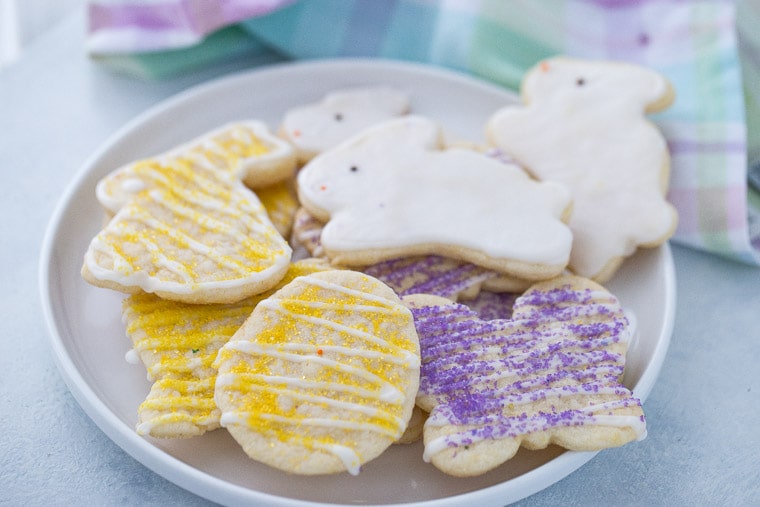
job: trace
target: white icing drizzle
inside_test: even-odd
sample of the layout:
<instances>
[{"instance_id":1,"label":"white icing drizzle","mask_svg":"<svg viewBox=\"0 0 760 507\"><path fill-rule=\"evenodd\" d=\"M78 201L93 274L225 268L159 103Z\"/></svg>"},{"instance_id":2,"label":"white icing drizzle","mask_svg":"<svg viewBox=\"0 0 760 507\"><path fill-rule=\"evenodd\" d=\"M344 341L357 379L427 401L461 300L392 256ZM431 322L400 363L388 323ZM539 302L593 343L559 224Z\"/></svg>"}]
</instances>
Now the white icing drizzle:
<instances>
[{"instance_id":1,"label":"white icing drizzle","mask_svg":"<svg viewBox=\"0 0 760 507\"><path fill-rule=\"evenodd\" d=\"M336 444L317 444L315 447L323 449L338 457L343 463L348 473L354 476L357 476L361 470L361 460L357 453L349 447Z\"/></svg>"},{"instance_id":2,"label":"white icing drizzle","mask_svg":"<svg viewBox=\"0 0 760 507\"><path fill-rule=\"evenodd\" d=\"M243 283L268 278L272 271L281 271L287 265L291 252L290 248L271 223L258 199L238 182L218 171L207 174L184 167L180 163L176 166L162 166L158 164L144 164L142 173L153 186L142 192L118 213L111 223L93 239L85 259L88 270L97 279L113 281L123 285L137 285L150 292L164 290L179 293L193 293L196 284L203 283L206 289L234 287ZM176 276L177 280L161 278L133 264L116 250L115 245L120 238L130 238L140 244L150 256L154 265ZM208 259L218 265L226 278L214 279L215 274L204 274L202 279L189 264L168 257L166 246L158 244L154 238L155 233L181 251L192 252ZM230 244L238 245L246 259L224 254L217 247L213 248L196 239L197 228L230 238ZM174 182L172 177L194 179L192 190ZM113 268L102 265L94 253L99 253L113 260ZM214 213L217 218L186 206L183 201ZM253 253L269 265L262 269L253 257ZM181 223L168 222L158 216L167 214ZM152 206L159 206L164 212L152 211ZM156 232L152 234L144 233L142 227Z\"/></svg>"},{"instance_id":3,"label":"white icing drizzle","mask_svg":"<svg viewBox=\"0 0 760 507\"><path fill-rule=\"evenodd\" d=\"M239 379L243 380L260 381L268 383L272 385L284 385L309 390L319 391L326 390L338 392L343 392L359 396L370 398L375 397L381 401L391 403L400 403L403 396L399 390L392 385L382 386L379 391L343 384L336 382L327 382L310 380L303 378L297 378L273 375L249 374L244 374L240 373L232 374L219 374L216 384L221 387L225 387L234 385L235 381Z\"/></svg>"},{"instance_id":4,"label":"white icing drizzle","mask_svg":"<svg viewBox=\"0 0 760 507\"><path fill-rule=\"evenodd\" d=\"M394 440L401 436L401 431L389 431L382 427L376 424L353 421L345 419L340 419L332 417L306 417L295 419L285 416L260 412L236 412L232 413L224 412L221 417L220 422L225 427L231 424L239 424L243 425L247 424L249 419L252 418L274 422L284 426L291 425L302 427L306 427L310 426L328 428L335 428L359 431L371 431L377 433L383 434Z\"/></svg>"},{"instance_id":5,"label":"white icing drizzle","mask_svg":"<svg viewBox=\"0 0 760 507\"><path fill-rule=\"evenodd\" d=\"M127 193L131 194L135 194L141 191L147 187L144 181L138 178L127 178L122 181L121 186L122 190Z\"/></svg>"},{"instance_id":6,"label":"white icing drizzle","mask_svg":"<svg viewBox=\"0 0 760 507\"><path fill-rule=\"evenodd\" d=\"M387 411L378 408L367 406L362 403L354 403L337 400L326 396L306 394L295 389L289 389L281 387L276 390L278 395L285 396L295 400L306 401L328 407L356 412L372 417L384 419L390 422L397 428L403 427L404 421ZM328 426L337 427L350 427L353 429L359 429L367 431L377 431L375 424L359 423L354 422L349 426L344 426L327 424ZM268 385L247 384L246 388L250 390L270 391L271 387L271 383L267 382ZM398 432L387 432L385 433L396 438L399 436ZM305 419L298 419L296 423L291 420L291 423L300 425ZM369 397L380 400L380 397L375 393ZM394 401L399 404L404 397L402 396ZM328 421L334 419L317 419L321 421ZM291 419L283 417L283 420Z\"/></svg>"},{"instance_id":7,"label":"white icing drizzle","mask_svg":"<svg viewBox=\"0 0 760 507\"><path fill-rule=\"evenodd\" d=\"M312 323L318 325L327 327L339 332L344 332L371 343L382 346L386 346L399 352L403 355L403 363L407 365L415 366L419 364L419 358L413 353L392 345L373 334L369 333L335 322L321 318L297 314L282 307L281 301L264 300L260 304L267 308L285 313L294 318ZM330 304L323 307L328 308Z\"/></svg>"},{"instance_id":8,"label":"white icing drizzle","mask_svg":"<svg viewBox=\"0 0 760 507\"><path fill-rule=\"evenodd\" d=\"M646 435L646 425L640 416L624 414L593 414L594 407L589 407L577 411L577 413L587 416L582 418L583 425L608 426L632 429L636 435L637 440L643 439ZM457 447L485 440L485 438L467 433L461 432L441 436L424 443L423 460L428 463L434 455L450 447ZM535 423L526 432L538 431L541 423ZM569 425L573 425L578 423L582 420L576 416ZM435 420L429 424L435 426ZM426 420L425 426L429 425Z\"/></svg>"},{"instance_id":9,"label":"white icing drizzle","mask_svg":"<svg viewBox=\"0 0 760 507\"><path fill-rule=\"evenodd\" d=\"M186 422L196 426L209 426L217 423L217 416L200 417L196 415L183 414L175 412L172 413L162 414L147 421L141 421L136 426L136 432L141 436L150 436L155 428L162 426L168 426L175 425L179 422Z\"/></svg>"},{"instance_id":10,"label":"white icing drizzle","mask_svg":"<svg viewBox=\"0 0 760 507\"><path fill-rule=\"evenodd\" d=\"M267 355L281 359L296 362L309 362L333 368L343 373L350 374L370 383L379 386L383 389L387 389L391 384L362 367L348 365L338 361L323 357L311 355L305 355L294 353L290 353L279 350L275 347L265 349L257 347L257 345L250 342L233 341L225 346L226 349L253 354L263 354L265 350Z\"/></svg>"},{"instance_id":11,"label":"white icing drizzle","mask_svg":"<svg viewBox=\"0 0 760 507\"><path fill-rule=\"evenodd\" d=\"M237 425L250 427L275 425L284 434L276 438L293 439L308 448L323 450L337 456L351 474L359 473L361 459L350 445L310 435L308 431L293 433L296 429L309 427L377 433L393 441L400 437L406 425L398 410L409 398L396 383L400 380L393 370L419 367L419 357L414 353L375 334L334 321L337 312L344 312L370 319L385 319L394 316L412 321L411 312L400 304L383 297L356 290L313 276L300 276L291 283L301 283L304 292L293 296L280 295L261 301L256 311L280 314L271 318L287 331L299 321L320 330L305 342L276 340L272 343L261 341L232 340L223 347L218 359L224 364L239 353L252 357L236 364L254 364L262 360L277 365L302 363L309 374L291 377L268 369L243 371L226 369L223 365L216 381L217 395L237 399L251 395L253 400L262 395L277 396L272 409L257 410L255 404L237 402L221 414L222 426ZM309 286L329 291L323 300L312 300L318 297ZM316 412L289 412L295 407L319 407ZM342 335L347 343L333 343L333 337ZM378 364L380 369L373 371L369 364ZM370 282L371 278L355 273ZM324 334L324 345L319 343ZM331 413L345 415L332 417Z\"/></svg>"},{"instance_id":12,"label":"white icing drizzle","mask_svg":"<svg viewBox=\"0 0 760 507\"><path fill-rule=\"evenodd\" d=\"M140 364L140 359L138 354L136 350L134 349L129 349L125 354L125 361L130 364Z\"/></svg>"}]
</instances>

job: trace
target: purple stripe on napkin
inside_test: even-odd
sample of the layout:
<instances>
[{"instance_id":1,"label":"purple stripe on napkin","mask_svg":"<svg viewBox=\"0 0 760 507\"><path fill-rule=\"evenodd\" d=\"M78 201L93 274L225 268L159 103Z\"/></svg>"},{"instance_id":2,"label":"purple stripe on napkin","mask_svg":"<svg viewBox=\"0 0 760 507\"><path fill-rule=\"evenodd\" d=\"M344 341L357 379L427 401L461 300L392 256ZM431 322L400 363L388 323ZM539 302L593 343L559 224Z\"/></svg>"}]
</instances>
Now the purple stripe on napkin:
<instances>
[{"instance_id":1,"label":"purple stripe on napkin","mask_svg":"<svg viewBox=\"0 0 760 507\"><path fill-rule=\"evenodd\" d=\"M723 153L731 151L738 152L742 152L746 151L746 143L738 141L714 142L703 142L697 141L681 140L670 138L668 141L668 148L672 154L688 152L716 152Z\"/></svg>"},{"instance_id":2,"label":"purple stripe on napkin","mask_svg":"<svg viewBox=\"0 0 760 507\"><path fill-rule=\"evenodd\" d=\"M134 26L154 30L158 30L171 27L185 26L186 22L183 11L180 4L147 5L143 6L129 5L109 5L89 4L89 18L90 32L105 28Z\"/></svg>"},{"instance_id":3,"label":"purple stripe on napkin","mask_svg":"<svg viewBox=\"0 0 760 507\"><path fill-rule=\"evenodd\" d=\"M211 2L204 0L179 0L170 3L134 5L90 3L89 8L89 29L91 33L103 29L124 28L131 27L148 31L178 30L191 32L200 35L205 35L226 25L252 17L267 14L292 2L294 0L274 0Z\"/></svg>"}]
</instances>

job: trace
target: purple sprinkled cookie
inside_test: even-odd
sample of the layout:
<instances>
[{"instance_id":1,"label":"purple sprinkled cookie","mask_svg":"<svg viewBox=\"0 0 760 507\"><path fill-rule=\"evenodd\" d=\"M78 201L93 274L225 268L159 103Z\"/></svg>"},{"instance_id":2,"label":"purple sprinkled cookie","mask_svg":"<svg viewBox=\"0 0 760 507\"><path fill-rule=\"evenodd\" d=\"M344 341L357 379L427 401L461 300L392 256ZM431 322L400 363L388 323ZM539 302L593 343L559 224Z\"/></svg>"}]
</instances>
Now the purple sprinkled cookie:
<instances>
[{"instance_id":1,"label":"purple sprinkled cookie","mask_svg":"<svg viewBox=\"0 0 760 507\"><path fill-rule=\"evenodd\" d=\"M480 267L470 263L436 255L416 256L384 261L362 269L366 273L383 281L394 289L401 296L413 294L429 294L447 298L453 300L471 298L476 296L484 282L497 276L495 272Z\"/></svg>"},{"instance_id":2,"label":"purple sprinkled cookie","mask_svg":"<svg viewBox=\"0 0 760 507\"><path fill-rule=\"evenodd\" d=\"M420 340L422 361L418 406L431 413L424 427L424 458L446 473L458 476L473 476L487 472L513 457L519 448L541 449L553 443L572 450L595 450L622 445L645 436L646 426L641 404L621 382L632 329L617 299L602 287L588 279L572 276L564 276L533 286L515 301L512 319L483 320L469 307L433 296L415 295L404 298L413 313Z\"/></svg>"}]
</instances>

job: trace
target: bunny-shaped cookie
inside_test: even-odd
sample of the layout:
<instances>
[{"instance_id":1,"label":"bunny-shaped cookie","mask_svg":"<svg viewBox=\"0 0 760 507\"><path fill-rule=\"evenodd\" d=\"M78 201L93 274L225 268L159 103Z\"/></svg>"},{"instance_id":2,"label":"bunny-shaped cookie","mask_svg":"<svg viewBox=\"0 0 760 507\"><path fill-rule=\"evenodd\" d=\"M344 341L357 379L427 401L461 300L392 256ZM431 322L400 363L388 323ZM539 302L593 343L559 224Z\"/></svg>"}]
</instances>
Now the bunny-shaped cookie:
<instances>
[{"instance_id":1,"label":"bunny-shaped cookie","mask_svg":"<svg viewBox=\"0 0 760 507\"><path fill-rule=\"evenodd\" d=\"M128 293L150 292L167 299L190 303L232 303L271 288L284 276L293 251L274 226L259 199L242 182L254 167L268 174L292 167L292 151L282 140L268 148L254 127L264 124L250 123L236 129L217 131L162 155L133 163L116 170L98 184L98 199L115 215L92 240L84 257L82 277L91 284Z\"/></svg>"},{"instance_id":2,"label":"bunny-shaped cookie","mask_svg":"<svg viewBox=\"0 0 760 507\"><path fill-rule=\"evenodd\" d=\"M412 310L420 341L422 361L418 406L430 414L424 426L424 458L446 473L458 476L470 476L482 474L511 459L521 446L530 449L542 449L553 443L574 450L597 450L621 445L646 435L646 424L641 404L621 382L627 348L634 331L617 299L602 287L589 279L568 275L535 284L515 301L511 319L484 320L463 305L430 295L409 295L403 299Z\"/></svg>"},{"instance_id":3,"label":"bunny-shaped cookie","mask_svg":"<svg viewBox=\"0 0 760 507\"><path fill-rule=\"evenodd\" d=\"M318 102L293 108L286 112L279 133L293 145L300 161L305 163L321 152L333 147L363 129L391 118L406 114L410 108L407 94L395 89L386 87L364 87L339 90L331 92Z\"/></svg>"},{"instance_id":4,"label":"bunny-shaped cookie","mask_svg":"<svg viewBox=\"0 0 760 507\"><path fill-rule=\"evenodd\" d=\"M321 234L321 245L333 263L360 266L409 255L438 254L467 261L497 271L531 279L549 278L558 274L566 267L572 236L562 220L569 210L570 200L567 190L560 184L536 182L517 166L500 162L481 153L461 148L441 149L441 128L432 120L417 116L405 116L370 128L312 160L298 175L298 192L303 206L315 217L327 223Z\"/></svg>"},{"instance_id":5,"label":"bunny-shaped cookie","mask_svg":"<svg viewBox=\"0 0 760 507\"><path fill-rule=\"evenodd\" d=\"M655 72L632 64L590 61L566 58L555 58L541 62L526 74L521 91L525 106L508 106L495 113L488 122L487 131L490 141L514 159L539 180L561 182L571 190L574 204L569 224L573 233L573 244L569 267L577 274L604 282L613 275L623 260L639 247L658 246L673 234L677 221L676 211L665 199L669 175L669 155L664 137L644 115L667 108L675 96L667 79Z\"/></svg>"}]
</instances>

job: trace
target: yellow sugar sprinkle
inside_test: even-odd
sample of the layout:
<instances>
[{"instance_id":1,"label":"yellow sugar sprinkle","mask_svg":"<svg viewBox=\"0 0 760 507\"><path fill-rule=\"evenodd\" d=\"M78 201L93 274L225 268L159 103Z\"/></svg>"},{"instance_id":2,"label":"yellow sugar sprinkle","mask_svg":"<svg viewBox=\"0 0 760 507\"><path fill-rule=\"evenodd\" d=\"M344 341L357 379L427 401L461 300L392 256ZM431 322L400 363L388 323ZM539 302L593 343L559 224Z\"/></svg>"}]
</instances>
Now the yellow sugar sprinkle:
<instances>
[{"instance_id":1,"label":"yellow sugar sprinkle","mask_svg":"<svg viewBox=\"0 0 760 507\"><path fill-rule=\"evenodd\" d=\"M263 323L250 350L243 355L232 349L223 349L218 360L238 360L235 364L227 363L226 372L231 376L223 390L228 398L233 399L249 428L285 441L295 441L306 447L318 447L335 442L331 432L334 427L360 431L371 431L390 436L397 435L403 423L393 414L398 409L399 399L388 394L403 391L406 379L404 362L409 352L416 352L416 346L410 338L401 336L400 329L410 325L412 315L399 305L371 295L371 283L368 279L365 295L360 290L305 283L300 293L276 298L255 313ZM300 378L292 376L294 370L304 372Z\"/></svg>"}]
</instances>

